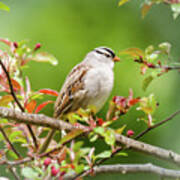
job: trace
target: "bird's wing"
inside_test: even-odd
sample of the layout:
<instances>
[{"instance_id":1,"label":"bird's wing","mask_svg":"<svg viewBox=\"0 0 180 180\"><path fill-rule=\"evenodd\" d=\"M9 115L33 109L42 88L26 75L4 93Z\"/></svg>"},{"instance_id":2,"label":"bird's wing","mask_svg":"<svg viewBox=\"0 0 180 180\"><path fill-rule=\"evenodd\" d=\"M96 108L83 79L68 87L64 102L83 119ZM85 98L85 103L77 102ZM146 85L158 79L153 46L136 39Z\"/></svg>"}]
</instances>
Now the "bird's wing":
<instances>
[{"instance_id":1,"label":"bird's wing","mask_svg":"<svg viewBox=\"0 0 180 180\"><path fill-rule=\"evenodd\" d=\"M77 110L82 102L86 93L86 92L84 89L84 83L83 79L87 72L91 67L83 64L84 63L80 63L80 64L74 67L67 77L63 86L61 90L55 103L54 112L54 117L57 118L69 112Z\"/></svg>"}]
</instances>

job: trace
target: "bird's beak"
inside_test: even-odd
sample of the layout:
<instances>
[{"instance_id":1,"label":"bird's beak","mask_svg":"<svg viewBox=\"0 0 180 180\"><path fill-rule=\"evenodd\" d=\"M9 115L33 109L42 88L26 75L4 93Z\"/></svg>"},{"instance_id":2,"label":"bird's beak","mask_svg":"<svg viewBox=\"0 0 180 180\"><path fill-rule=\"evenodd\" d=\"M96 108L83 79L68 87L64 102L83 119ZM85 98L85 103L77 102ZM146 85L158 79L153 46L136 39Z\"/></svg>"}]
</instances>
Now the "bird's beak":
<instances>
[{"instance_id":1,"label":"bird's beak","mask_svg":"<svg viewBox=\"0 0 180 180\"><path fill-rule=\"evenodd\" d=\"M114 62L116 62L120 61L120 58L117 56L116 55L113 59Z\"/></svg>"}]
</instances>

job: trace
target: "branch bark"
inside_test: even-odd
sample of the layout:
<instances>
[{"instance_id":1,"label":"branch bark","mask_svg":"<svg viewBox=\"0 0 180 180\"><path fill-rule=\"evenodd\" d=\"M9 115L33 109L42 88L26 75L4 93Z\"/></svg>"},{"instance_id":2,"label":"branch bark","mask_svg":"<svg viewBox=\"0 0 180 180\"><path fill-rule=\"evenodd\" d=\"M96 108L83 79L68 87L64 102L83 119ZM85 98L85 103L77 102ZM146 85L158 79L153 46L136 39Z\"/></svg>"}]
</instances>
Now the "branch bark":
<instances>
[{"instance_id":1,"label":"branch bark","mask_svg":"<svg viewBox=\"0 0 180 180\"><path fill-rule=\"evenodd\" d=\"M88 173L83 175L85 176L91 172L93 173L93 175L99 174L102 173L119 173L123 174L136 173L152 173L158 175L162 177L175 178L180 178L180 171L178 170L174 170L163 168L149 163L147 164L125 164L109 165L105 165L97 166L87 172ZM73 179L73 178L75 174L68 174L63 178L66 180L68 180Z\"/></svg>"},{"instance_id":2,"label":"branch bark","mask_svg":"<svg viewBox=\"0 0 180 180\"><path fill-rule=\"evenodd\" d=\"M38 126L48 127L52 129L63 130L61 129L70 130L77 129L81 129L88 132L89 128L82 125L79 125L75 126L62 120L58 120L54 118L49 117L41 114L31 114L23 112L22 112L12 109L4 107L0 107L0 117L5 118L16 121L17 122L21 123L30 124Z\"/></svg>"},{"instance_id":3,"label":"branch bark","mask_svg":"<svg viewBox=\"0 0 180 180\"><path fill-rule=\"evenodd\" d=\"M0 117L14 120L18 122L22 122L28 124L32 124L40 126L48 127L54 129L60 130L64 129L66 130L81 129L85 131L89 131L89 128L85 126L81 125L75 126L71 124L67 123L63 121L48 117L44 115L33 114L23 113L16 110L11 109L4 107L0 107ZM180 165L180 155L172 151L166 150L158 147L134 140L125 136L116 133L115 138L116 136L116 141L126 146L126 148L131 148L137 151L139 151L156 157L165 160L169 161L175 164Z\"/></svg>"},{"instance_id":4,"label":"branch bark","mask_svg":"<svg viewBox=\"0 0 180 180\"><path fill-rule=\"evenodd\" d=\"M122 144L126 145L126 148L130 148L135 150L141 152L151 155L160 159L166 160L175 164L179 166L180 166L180 155L170 150L166 150L162 148L161 148L151 145L141 142L138 141L133 139L128 138L122 135L116 134L116 141L120 142Z\"/></svg>"}]
</instances>

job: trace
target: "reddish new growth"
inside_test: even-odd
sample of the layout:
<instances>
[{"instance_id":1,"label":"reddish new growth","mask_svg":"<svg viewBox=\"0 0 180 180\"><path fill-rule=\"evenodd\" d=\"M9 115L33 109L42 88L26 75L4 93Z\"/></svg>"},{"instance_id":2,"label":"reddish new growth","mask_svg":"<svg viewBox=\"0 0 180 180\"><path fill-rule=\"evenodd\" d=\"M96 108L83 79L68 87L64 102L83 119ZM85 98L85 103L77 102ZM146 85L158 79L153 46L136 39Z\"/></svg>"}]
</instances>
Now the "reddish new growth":
<instances>
[{"instance_id":1,"label":"reddish new growth","mask_svg":"<svg viewBox=\"0 0 180 180\"><path fill-rule=\"evenodd\" d=\"M127 112L130 108L131 107L138 103L140 100L140 98L133 98L133 92L130 88L129 95L128 97L119 96L115 96L113 97L113 101L116 105L118 110L119 110L121 114L123 114L127 113Z\"/></svg>"},{"instance_id":2,"label":"reddish new growth","mask_svg":"<svg viewBox=\"0 0 180 180\"><path fill-rule=\"evenodd\" d=\"M102 126L104 122L102 118L97 118L98 125L101 126Z\"/></svg>"},{"instance_id":3,"label":"reddish new growth","mask_svg":"<svg viewBox=\"0 0 180 180\"><path fill-rule=\"evenodd\" d=\"M127 136L130 137L134 135L134 131L132 130L128 130L127 132Z\"/></svg>"},{"instance_id":4,"label":"reddish new growth","mask_svg":"<svg viewBox=\"0 0 180 180\"><path fill-rule=\"evenodd\" d=\"M18 44L19 43L15 42L13 44L15 48L18 48Z\"/></svg>"},{"instance_id":5,"label":"reddish new growth","mask_svg":"<svg viewBox=\"0 0 180 180\"><path fill-rule=\"evenodd\" d=\"M135 59L134 61L138 63L144 64L146 67L151 68L157 68L155 64L151 63L150 63L145 60L144 59L142 56L139 56L139 59Z\"/></svg>"},{"instance_id":6,"label":"reddish new growth","mask_svg":"<svg viewBox=\"0 0 180 180\"><path fill-rule=\"evenodd\" d=\"M35 51L41 48L41 44L39 43L38 42L35 46L34 51Z\"/></svg>"},{"instance_id":7,"label":"reddish new growth","mask_svg":"<svg viewBox=\"0 0 180 180\"><path fill-rule=\"evenodd\" d=\"M52 163L51 158L47 158L43 161L45 162L43 163L45 167L48 167L51 163L51 161Z\"/></svg>"},{"instance_id":8,"label":"reddish new growth","mask_svg":"<svg viewBox=\"0 0 180 180\"><path fill-rule=\"evenodd\" d=\"M161 61L159 60L158 59L157 63L152 63L148 62L141 56L139 56L139 59L134 59L135 62L142 64L141 69L141 74L143 74L143 76L146 72L146 71L148 68L153 69L161 69L161 71L156 75L159 76L160 76L165 73L169 71L169 70L173 70L174 69L179 70L179 67L174 66L162 65Z\"/></svg>"},{"instance_id":9,"label":"reddish new growth","mask_svg":"<svg viewBox=\"0 0 180 180\"><path fill-rule=\"evenodd\" d=\"M51 176L57 176L58 172L59 174L59 169L54 166L51 166Z\"/></svg>"}]
</instances>

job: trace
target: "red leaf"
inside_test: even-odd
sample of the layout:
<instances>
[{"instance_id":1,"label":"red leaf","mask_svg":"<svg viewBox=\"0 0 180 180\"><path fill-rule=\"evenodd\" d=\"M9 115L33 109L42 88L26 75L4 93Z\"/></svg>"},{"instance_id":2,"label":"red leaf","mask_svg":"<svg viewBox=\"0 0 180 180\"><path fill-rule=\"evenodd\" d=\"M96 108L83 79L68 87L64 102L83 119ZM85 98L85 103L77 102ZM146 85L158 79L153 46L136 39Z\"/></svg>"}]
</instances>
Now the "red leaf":
<instances>
[{"instance_id":1,"label":"red leaf","mask_svg":"<svg viewBox=\"0 0 180 180\"><path fill-rule=\"evenodd\" d=\"M66 155L67 151L66 147L64 147L59 154L57 158L59 164L64 160L66 159Z\"/></svg>"},{"instance_id":2,"label":"red leaf","mask_svg":"<svg viewBox=\"0 0 180 180\"><path fill-rule=\"evenodd\" d=\"M19 84L20 83L15 80L16 79L11 79L11 80L13 87L16 91L21 89L21 85Z\"/></svg>"},{"instance_id":3,"label":"red leaf","mask_svg":"<svg viewBox=\"0 0 180 180\"><path fill-rule=\"evenodd\" d=\"M0 42L2 42L9 46L11 46L12 42L7 39L0 38Z\"/></svg>"},{"instance_id":4,"label":"red leaf","mask_svg":"<svg viewBox=\"0 0 180 180\"><path fill-rule=\"evenodd\" d=\"M139 102L141 100L138 98L133 99L129 100L128 105L131 106L132 106Z\"/></svg>"},{"instance_id":5,"label":"red leaf","mask_svg":"<svg viewBox=\"0 0 180 180\"><path fill-rule=\"evenodd\" d=\"M75 169L75 168L74 164L70 164L71 168L74 169Z\"/></svg>"},{"instance_id":6,"label":"red leaf","mask_svg":"<svg viewBox=\"0 0 180 180\"><path fill-rule=\"evenodd\" d=\"M122 96L114 96L113 98L113 102L117 105L118 105L124 108L126 107L127 100L128 99Z\"/></svg>"},{"instance_id":7,"label":"red leaf","mask_svg":"<svg viewBox=\"0 0 180 180\"><path fill-rule=\"evenodd\" d=\"M50 89L42 89L40 90L39 91L39 92L45 94L54 96L58 96L59 93L57 91Z\"/></svg>"},{"instance_id":8,"label":"red leaf","mask_svg":"<svg viewBox=\"0 0 180 180\"><path fill-rule=\"evenodd\" d=\"M45 106L51 103L54 103L54 101L49 100L47 101L46 101L39 105L38 106L35 111L35 113L37 113L42 110Z\"/></svg>"},{"instance_id":9,"label":"red leaf","mask_svg":"<svg viewBox=\"0 0 180 180\"><path fill-rule=\"evenodd\" d=\"M104 122L102 118L97 118L98 124L100 126L102 126Z\"/></svg>"},{"instance_id":10,"label":"red leaf","mask_svg":"<svg viewBox=\"0 0 180 180\"><path fill-rule=\"evenodd\" d=\"M27 104L25 108L26 108L29 113L32 113L33 112L35 108L37 103L35 102L37 101L33 100L31 101Z\"/></svg>"}]
</instances>

